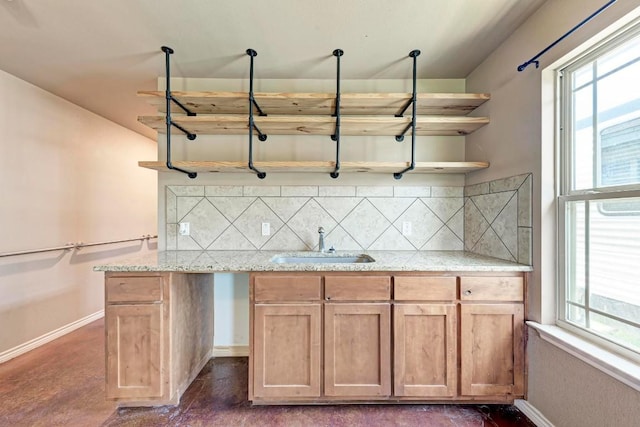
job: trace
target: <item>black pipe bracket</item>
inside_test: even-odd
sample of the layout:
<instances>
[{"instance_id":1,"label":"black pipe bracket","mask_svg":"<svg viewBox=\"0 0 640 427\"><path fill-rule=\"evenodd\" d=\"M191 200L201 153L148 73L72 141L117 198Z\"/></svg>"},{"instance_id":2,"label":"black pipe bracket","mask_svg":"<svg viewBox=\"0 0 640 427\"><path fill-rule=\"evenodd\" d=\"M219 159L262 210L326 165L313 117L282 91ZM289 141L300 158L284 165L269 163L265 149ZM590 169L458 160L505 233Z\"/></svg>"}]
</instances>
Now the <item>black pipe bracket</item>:
<instances>
[{"instance_id":1,"label":"black pipe bracket","mask_svg":"<svg viewBox=\"0 0 640 427\"><path fill-rule=\"evenodd\" d=\"M254 116L253 107L255 106L260 115L265 115L255 101L253 89L254 77L254 57L257 56L257 52L252 49L247 49L246 53L250 58L250 87L248 100L249 118L248 128L249 144L249 151L248 168L256 173L259 179L263 179L266 177L266 173L257 169L254 165L253 160L253 133L255 129L258 134L259 141L264 141L267 139L267 135L262 133L257 127L254 122Z\"/></svg>"},{"instance_id":2,"label":"black pipe bracket","mask_svg":"<svg viewBox=\"0 0 640 427\"><path fill-rule=\"evenodd\" d=\"M174 166L171 161L171 130L172 126L184 132L189 140L194 140L196 135L188 131L179 125L173 122L171 116L171 102L175 102L186 111L188 115L195 115L195 113L189 114L189 111L185 109L185 107L172 97L170 86L170 55L174 53L173 49L166 46L162 46L161 49L165 54L166 87L165 88L166 112L166 152L166 165L168 169L178 171L188 175L189 178L193 179L197 177L197 173L188 171Z\"/></svg>"},{"instance_id":3,"label":"black pipe bracket","mask_svg":"<svg viewBox=\"0 0 640 427\"><path fill-rule=\"evenodd\" d=\"M333 115L336 119L335 129L334 134L331 135L331 139L336 142L336 158L334 171L330 173L331 178L338 179L340 167L340 131L341 121L340 104L341 100L340 83L340 59L344 52L342 49L335 49L332 54L336 57L337 61L336 97L334 114Z\"/></svg>"},{"instance_id":4,"label":"black pipe bracket","mask_svg":"<svg viewBox=\"0 0 640 427\"><path fill-rule=\"evenodd\" d=\"M411 150L411 161L410 166L399 172L393 174L394 178L397 180L401 179L404 173L414 170L415 168L416 121L417 84L416 86L417 76L417 57L421 54L420 50L414 50L409 53L409 57L413 58L413 74L412 97L410 103L406 106L411 105L412 107L412 119L410 124L405 129L402 134L395 137L397 141L402 141L406 132L407 132L410 127L412 131Z\"/></svg>"}]
</instances>

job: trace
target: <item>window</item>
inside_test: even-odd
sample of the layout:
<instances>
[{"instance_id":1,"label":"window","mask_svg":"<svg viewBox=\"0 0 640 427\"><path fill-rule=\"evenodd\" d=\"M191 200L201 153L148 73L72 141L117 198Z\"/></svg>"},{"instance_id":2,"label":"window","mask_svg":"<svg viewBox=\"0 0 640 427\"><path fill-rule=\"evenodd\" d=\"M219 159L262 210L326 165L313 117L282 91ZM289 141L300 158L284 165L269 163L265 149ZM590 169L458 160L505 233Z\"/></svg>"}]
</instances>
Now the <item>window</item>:
<instances>
[{"instance_id":1,"label":"window","mask_svg":"<svg viewBox=\"0 0 640 427\"><path fill-rule=\"evenodd\" d=\"M640 355L640 25L636 25L602 43L584 56L567 65L559 72L560 86L560 148L558 209L560 269L559 274L558 325L582 332L627 354Z\"/></svg>"}]
</instances>

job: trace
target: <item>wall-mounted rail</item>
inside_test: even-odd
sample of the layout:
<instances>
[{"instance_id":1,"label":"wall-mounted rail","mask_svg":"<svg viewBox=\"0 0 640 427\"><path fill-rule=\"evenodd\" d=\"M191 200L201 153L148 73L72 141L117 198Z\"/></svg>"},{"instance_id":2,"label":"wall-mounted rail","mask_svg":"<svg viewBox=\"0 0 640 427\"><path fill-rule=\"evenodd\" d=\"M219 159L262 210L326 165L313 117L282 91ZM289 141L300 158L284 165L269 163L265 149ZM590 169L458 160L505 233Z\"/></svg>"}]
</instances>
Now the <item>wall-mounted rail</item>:
<instances>
[{"instance_id":1,"label":"wall-mounted rail","mask_svg":"<svg viewBox=\"0 0 640 427\"><path fill-rule=\"evenodd\" d=\"M54 247L19 251L0 253L0 258L5 257L23 255L40 253L63 250L78 249L95 246L138 241L150 240L151 239L155 239L159 236L147 234L137 238L124 239L89 243L78 242Z\"/></svg>"}]
</instances>

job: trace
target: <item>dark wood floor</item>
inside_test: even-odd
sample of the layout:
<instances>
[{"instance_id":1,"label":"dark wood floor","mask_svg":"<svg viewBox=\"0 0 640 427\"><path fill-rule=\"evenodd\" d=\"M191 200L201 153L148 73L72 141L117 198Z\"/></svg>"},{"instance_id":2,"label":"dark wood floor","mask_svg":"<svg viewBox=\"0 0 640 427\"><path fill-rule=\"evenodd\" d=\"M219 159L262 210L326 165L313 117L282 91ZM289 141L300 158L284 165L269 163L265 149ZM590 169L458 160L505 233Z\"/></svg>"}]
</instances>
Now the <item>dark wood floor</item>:
<instances>
[{"instance_id":1,"label":"dark wood floor","mask_svg":"<svg viewBox=\"0 0 640 427\"><path fill-rule=\"evenodd\" d=\"M327 426L438 426L461 427L492 426L496 427L533 426L515 407L502 405L362 405L328 406L251 406L247 400L247 358L219 358L211 360L184 394L179 405L175 407L117 409L115 404L104 400L104 323L100 320L26 354L0 365L0 426L146 426L302 426L306 427Z\"/></svg>"}]
</instances>

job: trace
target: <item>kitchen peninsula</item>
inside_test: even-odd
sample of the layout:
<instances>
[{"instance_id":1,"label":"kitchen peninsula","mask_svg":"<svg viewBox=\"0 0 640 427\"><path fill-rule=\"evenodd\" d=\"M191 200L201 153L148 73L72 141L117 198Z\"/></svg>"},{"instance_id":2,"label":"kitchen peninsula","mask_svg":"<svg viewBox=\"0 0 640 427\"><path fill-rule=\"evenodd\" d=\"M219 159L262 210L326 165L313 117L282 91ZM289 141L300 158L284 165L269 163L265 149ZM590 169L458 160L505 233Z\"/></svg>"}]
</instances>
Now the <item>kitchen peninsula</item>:
<instances>
[{"instance_id":1,"label":"kitchen peninsula","mask_svg":"<svg viewBox=\"0 0 640 427\"><path fill-rule=\"evenodd\" d=\"M524 321L527 271L532 267L462 251L366 251L376 261L367 263L312 262L276 263L273 257L342 256L307 252L292 254L264 251L168 251L94 268L105 272L107 397L124 406L151 406L176 404L187 387L210 358L213 345L213 272L250 272L250 347L249 398L254 404L389 402L472 402L505 403L524 396Z\"/></svg>"}]
</instances>

